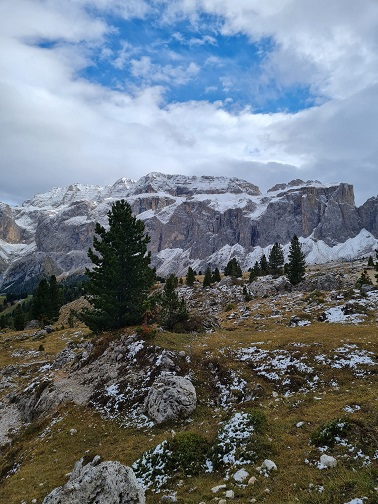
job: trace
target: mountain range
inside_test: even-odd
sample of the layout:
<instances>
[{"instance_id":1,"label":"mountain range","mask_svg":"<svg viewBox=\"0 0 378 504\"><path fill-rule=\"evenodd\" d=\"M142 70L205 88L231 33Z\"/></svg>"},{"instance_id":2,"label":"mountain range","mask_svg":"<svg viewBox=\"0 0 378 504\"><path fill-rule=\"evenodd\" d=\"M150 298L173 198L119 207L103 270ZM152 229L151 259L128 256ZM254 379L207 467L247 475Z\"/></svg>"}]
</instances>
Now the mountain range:
<instances>
[{"instance_id":1,"label":"mountain range","mask_svg":"<svg viewBox=\"0 0 378 504\"><path fill-rule=\"evenodd\" d=\"M65 276L82 274L89 263L87 252L92 243L96 221L107 226L107 214L113 201L126 199L139 219L143 220L146 231L151 237L152 264L156 266L158 274L164 276L172 272L178 275L185 274L189 265L198 271L207 267L223 269L231 257L236 257L245 271L277 242L282 243L286 255L293 234L299 235L308 263L313 264L339 260L349 260L371 254L378 246L378 197L369 198L360 208L355 206L353 185L345 183L325 185L318 181L293 180L287 184L277 184L263 195L257 186L241 179L224 177L169 175L153 172L135 181L123 178L108 186L75 184L62 188L56 188L14 207L0 202L0 290L5 291L27 290L32 288L41 276L53 274Z\"/></svg>"}]
</instances>

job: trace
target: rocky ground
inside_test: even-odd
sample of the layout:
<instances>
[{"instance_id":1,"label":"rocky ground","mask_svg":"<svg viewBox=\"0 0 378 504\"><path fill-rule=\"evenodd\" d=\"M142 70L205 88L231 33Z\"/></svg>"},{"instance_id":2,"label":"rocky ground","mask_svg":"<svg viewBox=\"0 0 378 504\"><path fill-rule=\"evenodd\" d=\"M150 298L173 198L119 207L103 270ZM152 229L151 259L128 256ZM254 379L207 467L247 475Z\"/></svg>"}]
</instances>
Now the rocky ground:
<instances>
[{"instance_id":1,"label":"rocky ground","mask_svg":"<svg viewBox=\"0 0 378 504\"><path fill-rule=\"evenodd\" d=\"M293 289L284 278L263 278L243 288L243 282L227 278L205 290L199 282L192 288L181 286L180 291L196 320L196 332L180 334L132 328L95 337L83 326L67 328L67 307L53 331L4 332L0 337L0 440L2 459L0 467L0 501L12 504L67 502L73 491L88 492L75 497L76 501L106 492L125 473L129 483L123 491L102 498L101 503L122 502L239 503L378 503L377 355L378 289L354 290L355 282L364 267L363 263L315 266L303 284ZM94 481L92 487L83 489L83 481ZM56 486L62 489L47 497Z\"/></svg>"}]
</instances>

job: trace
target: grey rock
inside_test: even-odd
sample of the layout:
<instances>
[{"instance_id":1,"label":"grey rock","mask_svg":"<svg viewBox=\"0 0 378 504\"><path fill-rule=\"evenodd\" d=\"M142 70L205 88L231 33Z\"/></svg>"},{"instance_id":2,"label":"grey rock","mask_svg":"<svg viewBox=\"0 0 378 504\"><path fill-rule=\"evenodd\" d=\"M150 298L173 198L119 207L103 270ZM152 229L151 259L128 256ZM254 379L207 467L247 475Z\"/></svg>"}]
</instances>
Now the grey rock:
<instances>
[{"instance_id":1,"label":"grey rock","mask_svg":"<svg viewBox=\"0 0 378 504\"><path fill-rule=\"evenodd\" d=\"M40 327L39 321L37 320L32 320L28 322L25 327L25 330L34 329L36 329Z\"/></svg>"},{"instance_id":2,"label":"grey rock","mask_svg":"<svg viewBox=\"0 0 378 504\"><path fill-rule=\"evenodd\" d=\"M375 290L376 290L376 287L373 285L362 285L360 291L361 289L361 293L366 294Z\"/></svg>"},{"instance_id":3,"label":"grey rock","mask_svg":"<svg viewBox=\"0 0 378 504\"><path fill-rule=\"evenodd\" d=\"M249 477L249 473L244 469L239 469L235 474L234 472L233 478L236 482L241 483L242 483Z\"/></svg>"},{"instance_id":4,"label":"grey rock","mask_svg":"<svg viewBox=\"0 0 378 504\"><path fill-rule=\"evenodd\" d=\"M283 292L292 290L292 286L286 277L282 276L277 278L272 277L271 275L268 275L257 279L250 284L249 288L251 292L254 296L261 297L275 295Z\"/></svg>"},{"instance_id":5,"label":"grey rock","mask_svg":"<svg viewBox=\"0 0 378 504\"><path fill-rule=\"evenodd\" d=\"M46 380L42 382L35 382L22 392L19 396L14 399L20 412L23 421L29 423L39 417L47 415L57 408L66 398L66 394L56 388L51 380Z\"/></svg>"},{"instance_id":6,"label":"grey rock","mask_svg":"<svg viewBox=\"0 0 378 504\"><path fill-rule=\"evenodd\" d=\"M176 420L186 418L196 409L196 392L194 386L187 378L171 375L161 375L153 384L147 396L145 405L147 414L155 421L159 424L169 420Z\"/></svg>"},{"instance_id":7,"label":"grey rock","mask_svg":"<svg viewBox=\"0 0 378 504\"><path fill-rule=\"evenodd\" d=\"M269 459L265 459L262 464L262 469L265 469L270 472L271 471L275 471L277 470L277 466L276 465L273 461Z\"/></svg>"},{"instance_id":8,"label":"grey rock","mask_svg":"<svg viewBox=\"0 0 378 504\"><path fill-rule=\"evenodd\" d=\"M324 454L320 456L320 464L325 467L330 468L336 467L337 463L337 461L334 457Z\"/></svg>"},{"instance_id":9,"label":"grey rock","mask_svg":"<svg viewBox=\"0 0 378 504\"><path fill-rule=\"evenodd\" d=\"M43 504L68 504L89 503L114 504L145 504L145 499L144 490L138 482L132 469L115 461L104 462L100 462L100 457L96 456L91 463L84 465L83 459L76 463L69 480L64 486L56 488L47 496L43 499Z\"/></svg>"},{"instance_id":10,"label":"grey rock","mask_svg":"<svg viewBox=\"0 0 378 504\"><path fill-rule=\"evenodd\" d=\"M297 288L302 291L314 291L318 290L323 291L329 291L352 288L354 285L354 280L348 275L343 275L339 273L328 272L321 274L319 273L311 277L307 277L304 281L299 284Z\"/></svg>"}]
</instances>

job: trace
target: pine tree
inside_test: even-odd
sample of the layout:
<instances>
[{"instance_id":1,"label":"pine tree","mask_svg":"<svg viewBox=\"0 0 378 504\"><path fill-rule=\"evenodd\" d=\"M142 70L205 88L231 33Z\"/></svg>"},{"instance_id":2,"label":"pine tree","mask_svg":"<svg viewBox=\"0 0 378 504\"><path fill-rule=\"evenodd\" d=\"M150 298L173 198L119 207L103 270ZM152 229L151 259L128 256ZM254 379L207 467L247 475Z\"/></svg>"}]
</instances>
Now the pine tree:
<instances>
[{"instance_id":1,"label":"pine tree","mask_svg":"<svg viewBox=\"0 0 378 504\"><path fill-rule=\"evenodd\" d=\"M33 317L39 321L42 327L43 326L51 321L51 315L52 311L51 304L50 287L49 283L46 279L42 279L39 283L36 289L33 294L33 298L32 313Z\"/></svg>"},{"instance_id":2,"label":"pine tree","mask_svg":"<svg viewBox=\"0 0 378 504\"><path fill-rule=\"evenodd\" d=\"M251 269L249 277L249 282L250 282L254 281L257 277L261 275L261 273L260 266L258 261L256 261L253 268Z\"/></svg>"},{"instance_id":3,"label":"pine tree","mask_svg":"<svg viewBox=\"0 0 378 504\"><path fill-rule=\"evenodd\" d=\"M166 280L163 291L160 298L160 306L159 321L165 329L173 329L175 325L188 319L188 312L185 301L184 299L180 299L176 291L178 284L177 278L172 273Z\"/></svg>"},{"instance_id":4,"label":"pine tree","mask_svg":"<svg viewBox=\"0 0 378 504\"><path fill-rule=\"evenodd\" d=\"M19 302L16 307L13 314L14 327L16 331L20 331L24 329L25 325L25 316L21 305Z\"/></svg>"},{"instance_id":5,"label":"pine tree","mask_svg":"<svg viewBox=\"0 0 378 504\"><path fill-rule=\"evenodd\" d=\"M356 282L356 288L362 289L360 288L364 285L372 285L373 282L371 280L366 270L364 270L361 274L359 278Z\"/></svg>"},{"instance_id":6,"label":"pine tree","mask_svg":"<svg viewBox=\"0 0 378 504\"><path fill-rule=\"evenodd\" d=\"M82 311L81 317L91 330L97 332L119 328L129 325L137 324L141 321L144 309L144 302L155 278L155 272L150 267L150 252L146 252L150 238L144 234L144 223L133 216L130 205L124 199L114 203L108 213L109 230L97 223L94 231L99 238L95 236L93 242L93 249L89 248L88 255L93 264L93 270L86 270L88 281L86 285L87 297L92 306L92 310L88 309Z\"/></svg>"},{"instance_id":7,"label":"pine tree","mask_svg":"<svg viewBox=\"0 0 378 504\"><path fill-rule=\"evenodd\" d=\"M55 275L51 275L49 283L50 307L50 321L57 320L59 316L59 312L60 308L63 304L63 295L61 290L58 285Z\"/></svg>"},{"instance_id":8,"label":"pine tree","mask_svg":"<svg viewBox=\"0 0 378 504\"><path fill-rule=\"evenodd\" d=\"M259 263L261 274L262 275L267 275L269 270L268 266L268 262L266 257L264 253L261 258Z\"/></svg>"},{"instance_id":9,"label":"pine tree","mask_svg":"<svg viewBox=\"0 0 378 504\"><path fill-rule=\"evenodd\" d=\"M374 261L372 256L370 255L368 259L368 261L367 266L370 267L374 267Z\"/></svg>"},{"instance_id":10,"label":"pine tree","mask_svg":"<svg viewBox=\"0 0 378 504\"><path fill-rule=\"evenodd\" d=\"M376 251L376 258L377 260L375 264L375 270L378 271L378 248ZM376 274L375 277L378 283L378 274Z\"/></svg>"},{"instance_id":11,"label":"pine tree","mask_svg":"<svg viewBox=\"0 0 378 504\"><path fill-rule=\"evenodd\" d=\"M208 267L205 272L204 278L203 281L203 288L208 287L211 285L212 277L211 269Z\"/></svg>"},{"instance_id":12,"label":"pine tree","mask_svg":"<svg viewBox=\"0 0 378 504\"><path fill-rule=\"evenodd\" d=\"M282 269L284 264L284 256L282 246L277 242L276 241L270 251L268 261L268 266L269 272L273 275L278 275L282 273Z\"/></svg>"},{"instance_id":13,"label":"pine tree","mask_svg":"<svg viewBox=\"0 0 378 504\"><path fill-rule=\"evenodd\" d=\"M218 268L217 266L212 274L212 282L219 282L221 279L220 272Z\"/></svg>"},{"instance_id":14,"label":"pine tree","mask_svg":"<svg viewBox=\"0 0 378 504\"><path fill-rule=\"evenodd\" d=\"M195 279L195 275L194 270L190 267L188 267L188 269L186 277L186 285L191 286L193 286Z\"/></svg>"},{"instance_id":15,"label":"pine tree","mask_svg":"<svg viewBox=\"0 0 378 504\"><path fill-rule=\"evenodd\" d=\"M304 278L305 274L305 265L306 267L304 252L303 254L302 247L296 234L291 241L289 251L288 274L288 279L294 286L301 282Z\"/></svg>"},{"instance_id":16,"label":"pine tree","mask_svg":"<svg viewBox=\"0 0 378 504\"><path fill-rule=\"evenodd\" d=\"M238 278L242 276L242 271L240 266L236 258L232 258L227 264L224 271L225 276L230 276Z\"/></svg>"}]
</instances>

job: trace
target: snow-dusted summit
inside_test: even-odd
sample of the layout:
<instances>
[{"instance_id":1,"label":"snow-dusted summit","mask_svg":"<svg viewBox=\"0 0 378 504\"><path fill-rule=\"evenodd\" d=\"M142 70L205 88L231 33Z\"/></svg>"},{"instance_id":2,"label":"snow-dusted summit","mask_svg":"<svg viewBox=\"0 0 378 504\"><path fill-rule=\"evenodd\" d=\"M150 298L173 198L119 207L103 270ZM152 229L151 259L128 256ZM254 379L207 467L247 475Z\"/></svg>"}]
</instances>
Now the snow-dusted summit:
<instances>
[{"instance_id":1,"label":"snow-dusted summit","mask_svg":"<svg viewBox=\"0 0 378 504\"><path fill-rule=\"evenodd\" d=\"M366 255L377 249L378 227L378 198L371 198L359 208L355 206L352 186L344 183L326 186L317 181L296 180L286 184L278 184L262 195L258 187L246 181L227 177L168 175L154 172L135 181L123 178L108 186L74 184L35 196L16 208L0 203L0 289L29 288L41 274L64 274L81 273L88 264L87 251L91 245L96 221L107 225L107 213L112 202L122 198L128 200L137 216L144 221L146 230L151 237L150 247L153 263L160 274L185 273L190 265L198 270L216 266L223 268L231 257L236 256L246 270L277 240L287 249L294 232L300 237L309 262L315 263Z\"/></svg>"}]
</instances>

